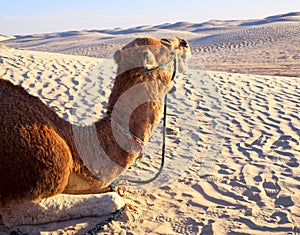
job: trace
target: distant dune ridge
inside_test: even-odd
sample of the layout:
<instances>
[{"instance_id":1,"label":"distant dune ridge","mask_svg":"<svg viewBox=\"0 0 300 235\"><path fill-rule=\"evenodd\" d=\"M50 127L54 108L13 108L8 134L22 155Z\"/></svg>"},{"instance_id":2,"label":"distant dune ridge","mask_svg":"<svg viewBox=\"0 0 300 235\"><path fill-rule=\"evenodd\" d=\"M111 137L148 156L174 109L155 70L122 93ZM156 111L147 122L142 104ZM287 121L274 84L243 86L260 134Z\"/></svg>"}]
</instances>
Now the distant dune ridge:
<instances>
[{"instance_id":1,"label":"distant dune ridge","mask_svg":"<svg viewBox=\"0 0 300 235\"><path fill-rule=\"evenodd\" d=\"M12 39L16 38L13 36L9 36L1 35L0 33L0 41L3 41Z\"/></svg>"},{"instance_id":2,"label":"distant dune ridge","mask_svg":"<svg viewBox=\"0 0 300 235\"><path fill-rule=\"evenodd\" d=\"M161 187L145 192L141 191L133 192L124 189L124 200L129 206L119 219L99 234L186 234L248 234L267 235L300 234L300 105L300 11L253 20L212 20L202 23L180 22L172 24L168 23L154 26L148 25L125 29L83 30L53 33L28 35L0 36L0 76L24 87L29 93L40 97L43 102L54 109L59 115L70 122L77 123L84 119L92 122L103 113L115 74L115 65L111 59L114 52L136 37L144 35L150 35L160 38L179 36L188 40L191 46L193 58L189 62L190 70L183 76L175 79L176 92L169 95L167 153L166 166L161 181L168 182ZM83 234L100 222L104 218L83 218L38 226L20 226L21 230L30 234ZM148 170L150 176L156 173L160 158L161 126L151 140L141 164L142 168ZM104 68L94 80L91 77L97 66ZM6 234L10 231L0 223L0 234ZM218 153L217 158L212 158L212 148ZM216 142L216 136L220 138L220 142Z\"/></svg>"},{"instance_id":3,"label":"distant dune ridge","mask_svg":"<svg viewBox=\"0 0 300 235\"><path fill-rule=\"evenodd\" d=\"M127 29L120 28L100 30L86 30L30 35L0 36L1 44L5 45L9 47L81 55L104 58L111 56L115 50L120 48L131 39L140 35L151 35L162 38L167 35L170 37L179 36L188 39L193 49L193 60L191 60L191 65L201 66L205 69L212 70L221 70L231 72L250 73L274 75L296 76L300 74L299 44L300 38L300 12L290 13L267 17L263 19L251 20L212 20L202 23L180 22L172 24L164 24L153 26L149 25L136 27Z\"/></svg>"}]
</instances>

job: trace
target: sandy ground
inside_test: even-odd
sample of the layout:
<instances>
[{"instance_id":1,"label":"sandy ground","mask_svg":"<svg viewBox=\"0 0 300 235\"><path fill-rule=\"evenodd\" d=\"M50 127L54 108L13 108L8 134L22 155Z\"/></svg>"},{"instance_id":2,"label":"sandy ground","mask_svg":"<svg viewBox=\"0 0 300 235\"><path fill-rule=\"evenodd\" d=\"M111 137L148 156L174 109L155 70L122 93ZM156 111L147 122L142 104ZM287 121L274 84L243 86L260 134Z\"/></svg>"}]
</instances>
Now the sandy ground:
<instances>
[{"instance_id":1,"label":"sandy ground","mask_svg":"<svg viewBox=\"0 0 300 235\"><path fill-rule=\"evenodd\" d=\"M53 108L64 118L74 123L83 122L91 122L97 117L101 115L111 88L115 66L111 60L90 57L111 57L111 53L136 36L142 34L149 34L161 37L177 35L189 37L193 52L193 58L190 62L191 69L184 75L176 78L177 91L169 96L167 155L167 163L163 174L155 184L145 186L146 190L124 190L124 199L128 206L119 219L108 226L100 234L271 234L300 234L300 128L299 107L300 91L299 87L300 69L300 20L298 15L273 18L268 21L229 22L211 21L205 24L197 24L183 23L175 25L162 25L156 28L151 26L125 30L93 32L80 31L71 33L48 35L20 36L13 40L3 41L4 46L28 49L20 50L1 47L0 60L0 76L24 87L32 94L38 96L48 105ZM83 218L36 226L21 226L22 231L32 234L82 234L101 222L104 218ZM156 172L159 162L161 136L159 127L146 150L148 155L143 159L142 169L132 169L126 174L130 176L137 171L140 176L149 176L144 171ZM9 229L0 224L0 233L7 234ZM96 80L91 79L95 71L101 71ZM94 90L98 80L100 89ZM277 21L284 18L284 22Z\"/></svg>"}]
</instances>

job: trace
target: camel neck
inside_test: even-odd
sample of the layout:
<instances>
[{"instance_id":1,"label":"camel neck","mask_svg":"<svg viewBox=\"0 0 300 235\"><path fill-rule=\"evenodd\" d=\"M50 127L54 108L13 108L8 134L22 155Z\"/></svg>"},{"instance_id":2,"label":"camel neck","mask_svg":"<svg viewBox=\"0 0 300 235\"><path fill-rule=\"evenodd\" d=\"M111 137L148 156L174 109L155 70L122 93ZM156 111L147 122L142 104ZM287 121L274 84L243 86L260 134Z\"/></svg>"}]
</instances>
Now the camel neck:
<instances>
[{"instance_id":1,"label":"camel neck","mask_svg":"<svg viewBox=\"0 0 300 235\"><path fill-rule=\"evenodd\" d=\"M114 162L123 167L128 168L135 160L138 156L142 150L140 145L135 142L131 140L125 135L117 130L114 126L110 118L106 116L95 123L96 130L99 143L102 149L107 156Z\"/></svg>"},{"instance_id":2,"label":"camel neck","mask_svg":"<svg viewBox=\"0 0 300 235\"><path fill-rule=\"evenodd\" d=\"M117 129L119 131L125 135L130 140L136 143L142 147L143 149L144 147L144 141L132 133L127 129L120 124L110 116L108 116L111 121L111 122Z\"/></svg>"}]
</instances>

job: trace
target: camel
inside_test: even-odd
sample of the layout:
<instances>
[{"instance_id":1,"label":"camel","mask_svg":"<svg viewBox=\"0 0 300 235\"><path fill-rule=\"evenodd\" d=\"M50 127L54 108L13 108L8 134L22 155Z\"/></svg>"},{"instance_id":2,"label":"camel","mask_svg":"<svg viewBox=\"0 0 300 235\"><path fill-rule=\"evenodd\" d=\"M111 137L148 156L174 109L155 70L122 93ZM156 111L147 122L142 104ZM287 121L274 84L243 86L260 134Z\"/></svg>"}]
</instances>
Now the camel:
<instances>
[{"instance_id":1,"label":"camel","mask_svg":"<svg viewBox=\"0 0 300 235\"><path fill-rule=\"evenodd\" d=\"M142 37L134 40L115 53L114 58L117 65L117 73L107 106L107 115L96 122L91 126L75 126L60 117L38 98L27 93L23 87L15 85L4 79L0 79L0 189L0 212L4 223L8 226L24 224L38 224L86 216L99 216L113 211L124 205L123 201L117 193L109 191L110 185L122 172L126 171L141 154L144 145L148 142L152 132L159 123L162 115L163 99L172 87L172 75L176 65L172 62L177 58L178 71L182 73L185 69L186 61L191 54L189 45L186 41L178 37L170 39L158 39L151 37Z\"/></svg>"}]
</instances>

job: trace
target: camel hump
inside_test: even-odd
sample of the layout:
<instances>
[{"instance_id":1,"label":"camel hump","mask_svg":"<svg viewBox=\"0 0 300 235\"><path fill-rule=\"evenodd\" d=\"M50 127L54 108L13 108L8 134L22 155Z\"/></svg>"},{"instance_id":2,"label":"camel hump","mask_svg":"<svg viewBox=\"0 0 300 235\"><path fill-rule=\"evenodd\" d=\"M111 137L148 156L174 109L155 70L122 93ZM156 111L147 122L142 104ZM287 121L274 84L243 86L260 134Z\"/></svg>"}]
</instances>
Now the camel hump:
<instances>
[{"instance_id":1,"label":"camel hump","mask_svg":"<svg viewBox=\"0 0 300 235\"><path fill-rule=\"evenodd\" d=\"M161 41L160 40L153 37L139 37L137 38L122 48L124 49L122 50L135 47L144 46L150 45L157 46L161 45Z\"/></svg>"}]
</instances>

